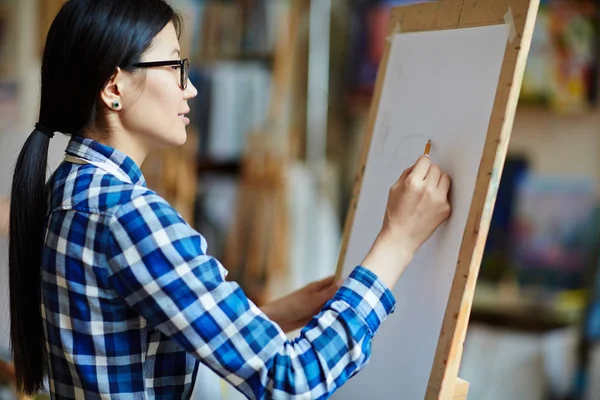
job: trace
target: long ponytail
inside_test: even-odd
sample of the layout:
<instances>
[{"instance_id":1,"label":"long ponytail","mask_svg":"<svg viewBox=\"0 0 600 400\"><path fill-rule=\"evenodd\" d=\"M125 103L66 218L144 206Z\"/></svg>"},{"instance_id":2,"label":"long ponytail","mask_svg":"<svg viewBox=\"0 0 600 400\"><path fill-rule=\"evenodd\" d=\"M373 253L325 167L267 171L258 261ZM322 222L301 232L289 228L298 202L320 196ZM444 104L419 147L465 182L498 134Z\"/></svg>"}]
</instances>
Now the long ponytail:
<instances>
[{"instance_id":1,"label":"long ponytail","mask_svg":"<svg viewBox=\"0 0 600 400\"><path fill-rule=\"evenodd\" d=\"M136 71L134 64L140 62L143 54L151 45L154 38L169 22L173 23L179 35L181 27L181 17L163 0L70 0L65 2L49 29L42 64L42 81L39 119L40 123L28 138L18 157L13 177L10 213L9 274L12 353L19 392L32 395L42 388L49 361L42 314L42 263L45 230L49 196L46 190L46 175L49 141L54 131L81 136L87 130L101 131L106 125L106 111L98 96L118 67L127 72Z\"/></svg>"},{"instance_id":2,"label":"long ponytail","mask_svg":"<svg viewBox=\"0 0 600 400\"><path fill-rule=\"evenodd\" d=\"M47 369L47 356L41 312L41 275L40 271L43 241L44 241L44 223L48 205L48 198L45 186L48 151L50 136L43 132L43 128L36 128L30 135L20 153L15 168L11 192L9 258L10 313L11 317L11 338L14 363L18 366L17 381L17 389L21 392L32 394L40 390Z\"/></svg>"}]
</instances>

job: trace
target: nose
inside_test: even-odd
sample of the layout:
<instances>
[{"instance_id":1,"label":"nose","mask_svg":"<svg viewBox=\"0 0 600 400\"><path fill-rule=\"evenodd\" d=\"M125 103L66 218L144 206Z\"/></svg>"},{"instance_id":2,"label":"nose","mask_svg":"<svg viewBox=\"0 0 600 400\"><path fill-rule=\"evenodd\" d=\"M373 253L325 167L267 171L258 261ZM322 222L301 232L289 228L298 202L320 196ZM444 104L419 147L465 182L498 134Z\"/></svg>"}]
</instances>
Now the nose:
<instances>
[{"instance_id":1,"label":"nose","mask_svg":"<svg viewBox=\"0 0 600 400\"><path fill-rule=\"evenodd\" d=\"M198 92L196 88L188 78L188 84L184 92L184 98L185 100L189 100L197 96Z\"/></svg>"}]
</instances>

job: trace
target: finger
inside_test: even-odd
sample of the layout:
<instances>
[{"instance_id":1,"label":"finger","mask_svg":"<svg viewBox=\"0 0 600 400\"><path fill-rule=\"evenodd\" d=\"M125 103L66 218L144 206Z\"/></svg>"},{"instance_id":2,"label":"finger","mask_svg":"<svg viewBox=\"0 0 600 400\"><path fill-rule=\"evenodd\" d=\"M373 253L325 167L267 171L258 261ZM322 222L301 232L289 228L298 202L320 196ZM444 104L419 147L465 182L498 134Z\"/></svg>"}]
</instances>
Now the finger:
<instances>
[{"instance_id":1,"label":"finger","mask_svg":"<svg viewBox=\"0 0 600 400\"><path fill-rule=\"evenodd\" d=\"M416 180L424 180L429 170L431 165L431 161L429 157L423 155L419 157L419 158L413 167L409 175Z\"/></svg>"},{"instance_id":2,"label":"finger","mask_svg":"<svg viewBox=\"0 0 600 400\"><path fill-rule=\"evenodd\" d=\"M439 181L438 187L442 192L447 193L448 193L451 185L451 179L449 175L445 173L442 173L442 174Z\"/></svg>"},{"instance_id":3,"label":"finger","mask_svg":"<svg viewBox=\"0 0 600 400\"><path fill-rule=\"evenodd\" d=\"M406 179L412 171L413 170L413 166L410 167L404 170L400 177L398 179L396 183L397 184L402 182L406 180Z\"/></svg>"},{"instance_id":4,"label":"finger","mask_svg":"<svg viewBox=\"0 0 600 400\"><path fill-rule=\"evenodd\" d=\"M332 285L334 282L335 277L334 276L330 276L328 277L323 279L319 281L313 282L311 285L313 290L316 291L320 291Z\"/></svg>"},{"instance_id":5,"label":"finger","mask_svg":"<svg viewBox=\"0 0 600 400\"><path fill-rule=\"evenodd\" d=\"M432 164L427 175L425 179L427 184L427 186L431 186L433 188L437 188L440 179L442 174L442 171L440 167L434 164Z\"/></svg>"},{"instance_id":6,"label":"finger","mask_svg":"<svg viewBox=\"0 0 600 400\"><path fill-rule=\"evenodd\" d=\"M406 169L405 169L400 178L401 180L406 178L413 170L414 169L414 165Z\"/></svg>"},{"instance_id":7,"label":"finger","mask_svg":"<svg viewBox=\"0 0 600 400\"><path fill-rule=\"evenodd\" d=\"M321 301L323 304L332 298L339 289L338 285L332 284L319 292L319 296L321 296Z\"/></svg>"}]
</instances>

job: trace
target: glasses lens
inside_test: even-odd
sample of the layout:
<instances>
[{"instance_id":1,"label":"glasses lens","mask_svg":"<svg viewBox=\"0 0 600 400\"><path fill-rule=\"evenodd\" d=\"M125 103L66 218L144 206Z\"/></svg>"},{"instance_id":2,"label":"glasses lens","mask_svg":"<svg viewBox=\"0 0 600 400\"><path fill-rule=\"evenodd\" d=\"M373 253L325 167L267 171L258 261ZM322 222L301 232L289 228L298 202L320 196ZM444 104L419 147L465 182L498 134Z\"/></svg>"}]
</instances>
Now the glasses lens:
<instances>
[{"instance_id":1,"label":"glasses lens","mask_svg":"<svg viewBox=\"0 0 600 400\"><path fill-rule=\"evenodd\" d=\"M188 59L184 59L183 62L183 66L181 70L181 87L185 90L187 87L188 79L189 63Z\"/></svg>"}]
</instances>

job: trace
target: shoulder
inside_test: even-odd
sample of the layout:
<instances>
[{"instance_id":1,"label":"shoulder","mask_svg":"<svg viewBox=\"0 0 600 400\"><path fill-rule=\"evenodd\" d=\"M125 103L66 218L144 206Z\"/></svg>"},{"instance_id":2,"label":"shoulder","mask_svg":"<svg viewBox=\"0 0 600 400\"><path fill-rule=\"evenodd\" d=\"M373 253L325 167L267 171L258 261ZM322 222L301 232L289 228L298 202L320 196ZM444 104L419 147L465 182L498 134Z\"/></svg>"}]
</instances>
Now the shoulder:
<instances>
[{"instance_id":1,"label":"shoulder","mask_svg":"<svg viewBox=\"0 0 600 400\"><path fill-rule=\"evenodd\" d=\"M101 213L111 216L124 213L134 209L141 209L151 207L162 209L172 208L166 201L155 192L145 186L128 183L103 170L92 165L77 165L65 163L58 168L49 181L49 187L53 208L70 209Z\"/></svg>"},{"instance_id":2,"label":"shoulder","mask_svg":"<svg viewBox=\"0 0 600 400\"><path fill-rule=\"evenodd\" d=\"M119 200L113 204L108 211L115 217L119 218L131 213L144 213L155 214L158 216L168 216L180 218L176 210L163 198L154 191L146 187L142 186L127 184L122 184L119 190Z\"/></svg>"},{"instance_id":3,"label":"shoulder","mask_svg":"<svg viewBox=\"0 0 600 400\"><path fill-rule=\"evenodd\" d=\"M109 227L113 233L126 231L128 235L140 238L150 235L165 235L174 240L196 235L198 234L168 202L154 191L142 186L129 185L120 192L120 201L107 211L109 219Z\"/></svg>"},{"instance_id":4,"label":"shoulder","mask_svg":"<svg viewBox=\"0 0 600 400\"><path fill-rule=\"evenodd\" d=\"M156 261L167 254L183 259L206 253L207 245L205 238L187 223L179 213L164 199L153 191L143 187L133 187L127 193L127 198L123 198L119 204L110 210L107 221L107 226L111 244L116 245L125 256L134 255L133 259L142 258L152 259Z\"/></svg>"}]
</instances>

